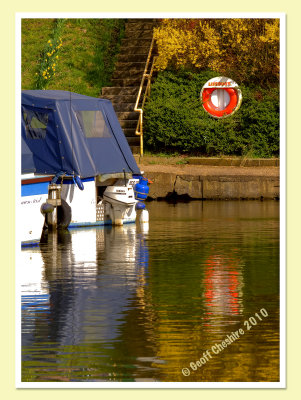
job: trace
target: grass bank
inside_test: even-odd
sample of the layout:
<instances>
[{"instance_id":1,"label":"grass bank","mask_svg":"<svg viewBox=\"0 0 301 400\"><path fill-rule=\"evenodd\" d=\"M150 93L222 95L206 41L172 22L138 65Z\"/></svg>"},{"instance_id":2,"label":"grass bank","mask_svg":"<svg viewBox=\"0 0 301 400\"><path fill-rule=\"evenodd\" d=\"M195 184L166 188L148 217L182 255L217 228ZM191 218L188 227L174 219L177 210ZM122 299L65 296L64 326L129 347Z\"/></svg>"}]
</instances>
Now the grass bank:
<instances>
[{"instance_id":1,"label":"grass bank","mask_svg":"<svg viewBox=\"0 0 301 400\"><path fill-rule=\"evenodd\" d=\"M68 90L78 93L98 97L103 86L109 86L121 40L124 34L124 26L125 20L121 19L63 19L60 28L59 35L62 45L56 54L58 57L55 62L55 73L45 80L45 89L62 90ZM45 59L49 53L49 41L53 41L58 34L58 21L54 19L22 19L22 59L21 63L22 73L22 89L37 89L37 74L44 70Z\"/></svg>"}]
</instances>

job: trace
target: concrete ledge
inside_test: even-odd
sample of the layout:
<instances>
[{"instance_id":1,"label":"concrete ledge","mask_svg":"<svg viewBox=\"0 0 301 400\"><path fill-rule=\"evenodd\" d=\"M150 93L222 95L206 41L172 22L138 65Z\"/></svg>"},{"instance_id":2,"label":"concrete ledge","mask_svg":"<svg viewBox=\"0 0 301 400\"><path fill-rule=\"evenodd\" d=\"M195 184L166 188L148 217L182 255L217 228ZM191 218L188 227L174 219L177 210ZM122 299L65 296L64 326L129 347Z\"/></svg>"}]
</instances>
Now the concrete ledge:
<instances>
[{"instance_id":1,"label":"concrete ledge","mask_svg":"<svg viewBox=\"0 0 301 400\"><path fill-rule=\"evenodd\" d=\"M218 179L215 177L208 177L202 180L203 184L203 198L206 199L279 199L280 193L280 189L279 178L271 177L256 177L240 176L238 177L219 177Z\"/></svg>"},{"instance_id":2,"label":"concrete ledge","mask_svg":"<svg viewBox=\"0 0 301 400\"><path fill-rule=\"evenodd\" d=\"M176 182L177 175L172 173L148 172L147 174L147 178L148 178L154 183L150 184L150 188L149 197L153 199L164 198L168 196L170 194L174 192L175 180Z\"/></svg>"},{"instance_id":3,"label":"concrete ledge","mask_svg":"<svg viewBox=\"0 0 301 400\"><path fill-rule=\"evenodd\" d=\"M180 196L186 195L193 199L198 199L203 198L203 181L200 176L192 175L177 175L176 178L174 186L174 194L176 194Z\"/></svg>"},{"instance_id":4,"label":"concrete ledge","mask_svg":"<svg viewBox=\"0 0 301 400\"><path fill-rule=\"evenodd\" d=\"M279 176L269 176L211 176L175 174L176 173L151 172L149 171L146 176L154 182L150 186L149 198L156 199L165 198L172 195L188 196L192 199L258 199L279 199L280 195L280 191Z\"/></svg>"}]
</instances>

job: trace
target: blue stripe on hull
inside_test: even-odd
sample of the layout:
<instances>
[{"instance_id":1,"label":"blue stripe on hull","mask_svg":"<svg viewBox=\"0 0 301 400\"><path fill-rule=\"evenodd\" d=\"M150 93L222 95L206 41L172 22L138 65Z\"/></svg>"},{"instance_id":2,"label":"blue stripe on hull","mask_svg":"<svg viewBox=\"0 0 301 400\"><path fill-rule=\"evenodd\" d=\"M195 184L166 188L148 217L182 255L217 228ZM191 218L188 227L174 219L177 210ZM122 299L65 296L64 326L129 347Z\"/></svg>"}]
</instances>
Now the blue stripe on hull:
<instances>
[{"instance_id":1,"label":"blue stripe on hull","mask_svg":"<svg viewBox=\"0 0 301 400\"><path fill-rule=\"evenodd\" d=\"M22 197L35 195L48 194L48 186L50 182L48 181L46 182L40 182L28 184L22 184L21 189L21 195ZM65 179L63 182L64 186L66 184L74 184L74 181L71 179ZM82 179L82 183L94 181L94 177L89 177L91 178L86 178Z\"/></svg>"},{"instance_id":2,"label":"blue stripe on hull","mask_svg":"<svg viewBox=\"0 0 301 400\"><path fill-rule=\"evenodd\" d=\"M48 190L49 182L41 182L39 183L35 183L22 185L21 188L21 195L22 197L29 196L45 194L48 194Z\"/></svg>"}]
</instances>

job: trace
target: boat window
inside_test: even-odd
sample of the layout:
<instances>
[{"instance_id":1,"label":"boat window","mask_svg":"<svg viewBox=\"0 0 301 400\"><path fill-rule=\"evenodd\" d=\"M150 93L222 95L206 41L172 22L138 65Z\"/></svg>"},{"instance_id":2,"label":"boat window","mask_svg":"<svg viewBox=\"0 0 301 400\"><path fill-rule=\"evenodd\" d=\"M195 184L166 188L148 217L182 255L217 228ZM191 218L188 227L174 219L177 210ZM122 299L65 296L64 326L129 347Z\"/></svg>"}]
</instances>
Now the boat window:
<instances>
[{"instance_id":1,"label":"boat window","mask_svg":"<svg viewBox=\"0 0 301 400\"><path fill-rule=\"evenodd\" d=\"M102 113L100 110L92 110L94 111L86 110L76 111L77 118L82 130L87 138L100 138L111 137L110 131L106 123Z\"/></svg>"},{"instance_id":2,"label":"boat window","mask_svg":"<svg viewBox=\"0 0 301 400\"><path fill-rule=\"evenodd\" d=\"M46 132L48 121L48 113L39 112L31 110L23 109L23 118L25 123L26 131L26 138L29 139L45 139L46 137Z\"/></svg>"}]
</instances>

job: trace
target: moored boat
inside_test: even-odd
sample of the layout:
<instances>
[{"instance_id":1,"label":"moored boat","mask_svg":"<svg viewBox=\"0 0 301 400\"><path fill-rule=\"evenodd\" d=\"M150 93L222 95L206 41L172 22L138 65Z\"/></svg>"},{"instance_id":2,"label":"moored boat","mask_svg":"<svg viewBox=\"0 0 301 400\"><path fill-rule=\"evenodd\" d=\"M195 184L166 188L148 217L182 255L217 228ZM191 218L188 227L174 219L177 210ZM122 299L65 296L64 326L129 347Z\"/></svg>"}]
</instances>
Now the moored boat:
<instances>
[{"instance_id":1,"label":"moored boat","mask_svg":"<svg viewBox=\"0 0 301 400\"><path fill-rule=\"evenodd\" d=\"M107 100L85 96L65 91L27 90L22 92L22 192L21 206L22 220L22 245L39 243L43 229L66 227L70 228L109 224L121 225L136 220L136 205L138 201L133 188L140 182L141 174L119 123L111 102Z\"/></svg>"}]
</instances>

